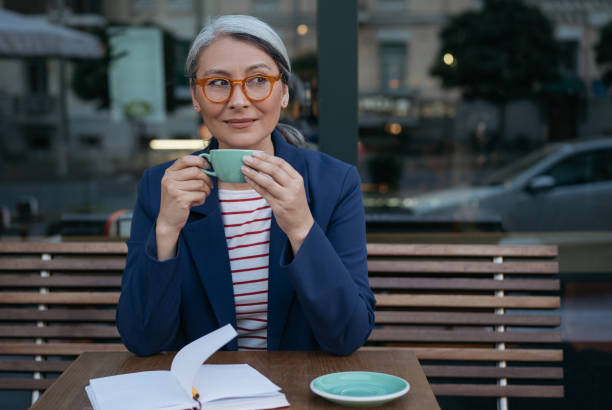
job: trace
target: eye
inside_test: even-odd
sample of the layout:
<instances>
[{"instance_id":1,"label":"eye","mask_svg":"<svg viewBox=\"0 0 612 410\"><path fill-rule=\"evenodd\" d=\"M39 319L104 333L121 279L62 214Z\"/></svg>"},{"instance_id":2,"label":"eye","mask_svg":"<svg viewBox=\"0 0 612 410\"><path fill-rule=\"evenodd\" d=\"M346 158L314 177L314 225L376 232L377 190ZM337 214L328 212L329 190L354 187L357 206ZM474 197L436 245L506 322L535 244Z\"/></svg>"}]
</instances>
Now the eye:
<instances>
[{"instance_id":1,"label":"eye","mask_svg":"<svg viewBox=\"0 0 612 410\"><path fill-rule=\"evenodd\" d=\"M215 78L208 81L207 86L212 87L225 87L229 86L229 80L221 78Z\"/></svg>"},{"instance_id":2,"label":"eye","mask_svg":"<svg viewBox=\"0 0 612 410\"><path fill-rule=\"evenodd\" d=\"M247 81L247 85L250 86L264 86L268 84L269 82L267 78L262 76L253 76Z\"/></svg>"}]
</instances>

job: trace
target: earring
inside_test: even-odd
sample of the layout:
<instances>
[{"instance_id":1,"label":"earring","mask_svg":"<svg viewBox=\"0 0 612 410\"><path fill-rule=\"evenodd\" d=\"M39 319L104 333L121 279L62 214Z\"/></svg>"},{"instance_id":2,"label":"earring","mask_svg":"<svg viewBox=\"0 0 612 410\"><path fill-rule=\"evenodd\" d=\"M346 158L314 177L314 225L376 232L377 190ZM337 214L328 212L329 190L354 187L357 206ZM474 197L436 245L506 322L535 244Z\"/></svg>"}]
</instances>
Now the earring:
<instances>
[{"instance_id":1,"label":"earring","mask_svg":"<svg viewBox=\"0 0 612 410\"><path fill-rule=\"evenodd\" d=\"M196 104L195 106L194 104L194 109L197 113L198 112L200 111L200 106Z\"/></svg>"}]
</instances>

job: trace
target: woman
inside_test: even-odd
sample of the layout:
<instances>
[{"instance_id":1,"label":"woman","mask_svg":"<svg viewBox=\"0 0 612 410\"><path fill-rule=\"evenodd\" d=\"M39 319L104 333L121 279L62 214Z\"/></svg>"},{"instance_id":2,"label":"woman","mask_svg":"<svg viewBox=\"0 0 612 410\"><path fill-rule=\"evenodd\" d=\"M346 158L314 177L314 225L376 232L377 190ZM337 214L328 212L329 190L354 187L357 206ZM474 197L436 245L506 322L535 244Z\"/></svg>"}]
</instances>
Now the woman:
<instances>
[{"instance_id":1,"label":"woman","mask_svg":"<svg viewBox=\"0 0 612 410\"><path fill-rule=\"evenodd\" d=\"M123 341L130 350L142 356L165 350L175 350L228 322L238 329L238 338L228 344L228 349L273 350L306 350L321 349L338 355L349 354L364 344L373 326L375 300L368 284L364 217L359 177L355 168L321 153L296 147L303 139L297 130L278 123L280 112L288 103L289 58L280 37L266 24L250 16L222 16L206 26L194 40L185 65L190 79L193 106L214 136L208 149L256 149L264 152L243 158L247 184L233 184L216 181L200 170L210 165L196 153L146 170L139 184L116 323Z\"/></svg>"}]
</instances>

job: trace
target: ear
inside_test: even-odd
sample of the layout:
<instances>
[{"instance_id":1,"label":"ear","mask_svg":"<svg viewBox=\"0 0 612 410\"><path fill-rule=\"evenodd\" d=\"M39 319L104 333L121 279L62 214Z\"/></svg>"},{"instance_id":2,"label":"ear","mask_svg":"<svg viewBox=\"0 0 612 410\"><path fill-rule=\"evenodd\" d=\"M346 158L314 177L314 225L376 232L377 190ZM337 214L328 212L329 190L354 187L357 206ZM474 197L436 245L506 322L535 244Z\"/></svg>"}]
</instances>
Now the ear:
<instances>
[{"instance_id":1,"label":"ear","mask_svg":"<svg viewBox=\"0 0 612 410\"><path fill-rule=\"evenodd\" d=\"M283 84L283 89L281 99L281 106L282 108L286 108L288 106L289 100L289 89L287 84Z\"/></svg>"},{"instance_id":2,"label":"ear","mask_svg":"<svg viewBox=\"0 0 612 410\"><path fill-rule=\"evenodd\" d=\"M196 98L197 86L193 80L192 78L189 79L190 87L190 91L192 100L192 104L196 112L200 112L201 110L200 106Z\"/></svg>"}]
</instances>

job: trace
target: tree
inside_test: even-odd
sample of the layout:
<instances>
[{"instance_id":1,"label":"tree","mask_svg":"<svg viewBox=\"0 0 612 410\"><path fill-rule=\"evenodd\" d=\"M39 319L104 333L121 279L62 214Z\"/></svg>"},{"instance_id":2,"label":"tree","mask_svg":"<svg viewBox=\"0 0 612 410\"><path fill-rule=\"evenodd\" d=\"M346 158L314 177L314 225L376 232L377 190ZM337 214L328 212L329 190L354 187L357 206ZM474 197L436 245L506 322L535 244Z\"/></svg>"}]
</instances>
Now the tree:
<instances>
[{"instance_id":1,"label":"tree","mask_svg":"<svg viewBox=\"0 0 612 410\"><path fill-rule=\"evenodd\" d=\"M110 54L110 47L109 38L106 32L106 27L89 29L89 33L98 37L104 48L104 54L101 58L85 60L75 60L74 69L72 77L72 88L76 95L84 101L94 101L98 109L109 108L110 102L108 83L108 71L114 57Z\"/></svg>"},{"instance_id":2,"label":"tree","mask_svg":"<svg viewBox=\"0 0 612 410\"><path fill-rule=\"evenodd\" d=\"M558 75L558 47L553 35L553 29L550 22L537 8L525 5L521 0L484 0L482 9L478 11L468 11L451 18L440 34L441 47L430 73L441 78L444 87L459 87L466 99L479 98L492 102L498 106L500 117L500 133L503 134L505 126L505 106L509 100L532 96L544 83L556 80Z\"/></svg>"},{"instance_id":3,"label":"tree","mask_svg":"<svg viewBox=\"0 0 612 410\"><path fill-rule=\"evenodd\" d=\"M612 21L609 21L602 29L600 33L600 38L598 43L595 47L596 53L596 60L598 64L602 66L602 79L605 84L612 87Z\"/></svg>"}]
</instances>

